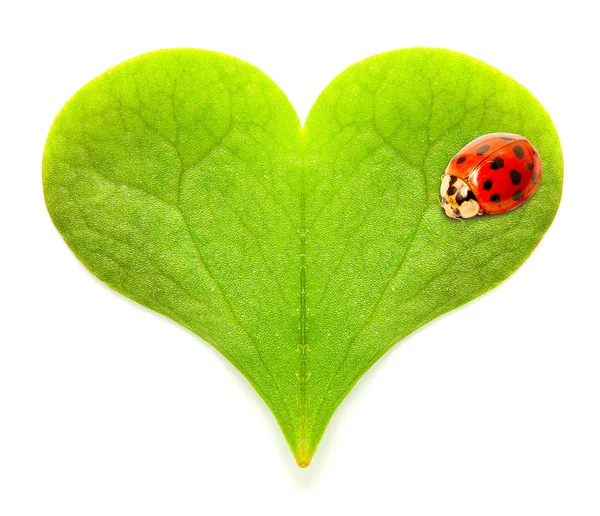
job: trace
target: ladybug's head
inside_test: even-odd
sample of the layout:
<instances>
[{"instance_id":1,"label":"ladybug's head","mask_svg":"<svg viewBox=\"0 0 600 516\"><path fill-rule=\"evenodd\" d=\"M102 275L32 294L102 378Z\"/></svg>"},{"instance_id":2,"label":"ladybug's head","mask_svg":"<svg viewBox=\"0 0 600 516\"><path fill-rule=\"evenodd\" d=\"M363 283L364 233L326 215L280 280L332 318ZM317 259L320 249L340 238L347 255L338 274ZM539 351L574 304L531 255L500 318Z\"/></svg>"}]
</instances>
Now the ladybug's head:
<instances>
[{"instance_id":1,"label":"ladybug's head","mask_svg":"<svg viewBox=\"0 0 600 516\"><path fill-rule=\"evenodd\" d=\"M456 176L449 174L445 174L442 178L440 194L441 194L443 207L447 216L453 218L470 218L482 213L480 206L471 190L466 182Z\"/></svg>"}]
</instances>

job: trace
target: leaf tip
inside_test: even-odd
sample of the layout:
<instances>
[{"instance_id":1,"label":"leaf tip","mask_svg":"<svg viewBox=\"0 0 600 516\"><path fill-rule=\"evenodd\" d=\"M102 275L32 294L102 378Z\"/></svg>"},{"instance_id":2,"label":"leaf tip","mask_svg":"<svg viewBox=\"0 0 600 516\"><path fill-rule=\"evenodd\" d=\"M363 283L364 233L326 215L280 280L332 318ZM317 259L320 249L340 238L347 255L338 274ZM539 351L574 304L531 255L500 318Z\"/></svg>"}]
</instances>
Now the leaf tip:
<instances>
[{"instance_id":1,"label":"leaf tip","mask_svg":"<svg viewBox=\"0 0 600 516\"><path fill-rule=\"evenodd\" d=\"M299 467L302 468L307 468L310 464L310 458L306 456L298 456L297 458L296 456L296 461Z\"/></svg>"},{"instance_id":2,"label":"leaf tip","mask_svg":"<svg viewBox=\"0 0 600 516\"><path fill-rule=\"evenodd\" d=\"M307 443L303 443L300 447L297 454L295 456L297 464L301 468L306 468L310 465L312 457L312 453L310 453Z\"/></svg>"}]
</instances>

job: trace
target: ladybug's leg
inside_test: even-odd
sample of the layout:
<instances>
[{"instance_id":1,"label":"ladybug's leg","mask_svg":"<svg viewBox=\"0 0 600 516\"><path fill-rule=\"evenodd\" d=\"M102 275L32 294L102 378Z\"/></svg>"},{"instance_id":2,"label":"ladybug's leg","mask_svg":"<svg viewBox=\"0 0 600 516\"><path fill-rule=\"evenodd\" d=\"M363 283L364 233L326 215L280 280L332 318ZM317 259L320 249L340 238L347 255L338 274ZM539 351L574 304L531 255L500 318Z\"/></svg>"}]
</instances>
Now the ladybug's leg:
<instances>
[{"instance_id":1,"label":"ladybug's leg","mask_svg":"<svg viewBox=\"0 0 600 516\"><path fill-rule=\"evenodd\" d=\"M441 200L441 197L433 192L429 192L430 195L434 197L441 208L443 208L443 204Z\"/></svg>"}]
</instances>

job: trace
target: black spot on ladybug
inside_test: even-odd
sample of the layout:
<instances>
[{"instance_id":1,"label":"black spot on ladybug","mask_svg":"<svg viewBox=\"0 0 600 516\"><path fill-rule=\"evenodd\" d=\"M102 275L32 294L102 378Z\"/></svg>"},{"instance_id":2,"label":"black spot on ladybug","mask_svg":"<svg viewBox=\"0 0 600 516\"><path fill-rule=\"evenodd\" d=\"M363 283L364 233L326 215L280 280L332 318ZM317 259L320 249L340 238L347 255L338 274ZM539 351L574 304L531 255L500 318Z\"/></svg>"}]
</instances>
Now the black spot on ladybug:
<instances>
[{"instance_id":1,"label":"black spot on ladybug","mask_svg":"<svg viewBox=\"0 0 600 516\"><path fill-rule=\"evenodd\" d=\"M520 159L524 157L524 152L523 148L519 145L517 145L513 147L513 151L516 156Z\"/></svg>"},{"instance_id":2,"label":"black spot on ladybug","mask_svg":"<svg viewBox=\"0 0 600 516\"><path fill-rule=\"evenodd\" d=\"M484 182L483 186L484 190L490 190L492 188L492 184L493 184L491 180L489 179L488 179Z\"/></svg>"},{"instance_id":3,"label":"black spot on ladybug","mask_svg":"<svg viewBox=\"0 0 600 516\"><path fill-rule=\"evenodd\" d=\"M499 202L500 200L500 195L496 193L497 194L493 194L490 198L490 201L495 202Z\"/></svg>"},{"instance_id":4,"label":"black spot on ladybug","mask_svg":"<svg viewBox=\"0 0 600 516\"><path fill-rule=\"evenodd\" d=\"M528 162L527 164L527 168L528 170L532 170L533 168L533 164L532 162Z\"/></svg>"},{"instance_id":5,"label":"black spot on ladybug","mask_svg":"<svg viewBox=\"0 0 600 516\"><path fill-rule=\"evenodd\" d=\"M510 176L511 180L514 185L518 185L520 182L522 178L521 173L514 169L510 171Z\"/></svg>"},{"instance_id":6,"label":"black spot on ladybug","mask_svg":"<svg viewBox=\"0 0 600 516\"><path fill-rule=\"evenodd\" d=\"M460 156L456 161L457 164L461 164L466 161L466 156L462 155L464 156Z\"/></svg>"},{"instance_id":7,"label":"black spot on ladybug","mask_svg":"<svg viewBox=\"0 0 600 516\"><path fill-rule=\"evenodd\" d=\"M482 155L489 151L490 147L490 145L488 144L484 144L477 149L477 155Z\"/></svg>"},{"instance_id":8,"label":"black spot on ladybug","mask_svg":"<svg viewBox=\"0 0 600 516\"><path fill-rule=\"evenodd\" d=\"M451 174L449 182L449 186L451 186L456 182L457 178L456 176L452 176Z\"/></svg>"},{"instance_id":9,"label":"black spot on ladybug","mask_svg":"<svg viewBox=\"0 0 600 516\"><path fill-rule=\"evenodd\" d=\"M538 184L539 177L537 171L533 173L532 178L532 183L536 184L537 182Z\"/></svg>"},{"instance_id":10,"label":"black spot on ladybug","mask_svg":"<svg viewBox=\"0 0 600 516\"><path fill-rule=\"evenodd\" d=\"M522 192L520 189L512 194L512 198L514 201L518 201L522 200Z\"/></svg>"},{"instance_id":11,"label":"black spot on ladybug","mask_svg":"<svg viewBox=\"0 0 600 516\"><path fill-rule=\"evenodd\" d=\"M456 196L456 201L459 205L466 201L475 199L475 197L472 191L470 190L469 189L467 195L463 195L460 191Z\"/></svg>"},{"instance_id":12,"label":"black spot on ladybug","mask_svg":"<svg viewBox=\"0 0 600 516\"><path fill-rule=\"evenodd\" d=\"M503 167L504 165L504 160L500 157L496 157L495 159L491 161L490 165L490 169L495 170L496 170Z\"/></svg>"},{"instance_id":13,"label":"black spot on ladybug","mask_svg":"<svg viewBox=\"0 0 600 516\"><path fill-rule=\"evenodd\" d=\"M449 195L453 195L457 192L457 188L454 186L450 186L447 191L448 196Z\"/></svg>"}]
</instances>

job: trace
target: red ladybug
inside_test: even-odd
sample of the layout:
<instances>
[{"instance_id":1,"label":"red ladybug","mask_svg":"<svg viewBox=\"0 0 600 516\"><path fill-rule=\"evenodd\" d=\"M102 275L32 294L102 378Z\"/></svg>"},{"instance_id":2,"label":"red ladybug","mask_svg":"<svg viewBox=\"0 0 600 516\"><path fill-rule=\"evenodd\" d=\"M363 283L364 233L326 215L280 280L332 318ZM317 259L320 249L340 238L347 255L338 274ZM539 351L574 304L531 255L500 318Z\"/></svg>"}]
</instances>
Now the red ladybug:
<instances>
[{"instance_id":1,"label":"red ladybug","mask_svg":"<svg viewBox=\"0 0 600 516\"><path fill-rule=\"evenodd\" d=\"M452 218L470 218L483 213L496 214L508 212L525 202L538 188L542 173L542 164L538 153L531 143L521 135L507 133L494 133L479 137L460 150L450 162L442 178L441 190L442 204L447 215Z\"/></svg>"}]
</instances>

